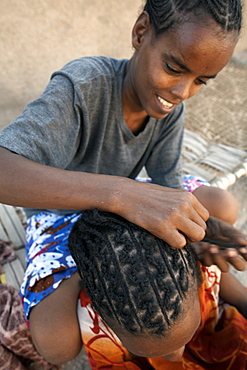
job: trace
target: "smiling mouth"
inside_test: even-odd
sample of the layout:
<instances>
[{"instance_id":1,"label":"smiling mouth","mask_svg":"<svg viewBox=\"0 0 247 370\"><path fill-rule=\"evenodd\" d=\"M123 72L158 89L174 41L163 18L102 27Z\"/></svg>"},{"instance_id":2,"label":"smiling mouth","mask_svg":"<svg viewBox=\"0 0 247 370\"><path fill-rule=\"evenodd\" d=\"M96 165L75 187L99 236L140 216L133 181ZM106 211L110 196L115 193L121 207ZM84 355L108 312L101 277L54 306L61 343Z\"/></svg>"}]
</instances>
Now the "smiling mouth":
<instances>
[{"instance_id":1,"label":"smiling mouth","mask_svg":"<svg viewBox=\"0 0 247 370\"><path fill-rule=\"evenodd\" d=\"M175 105L167 101L159 96L157 96L157 97L159 101L164 107L165 108L171 108Z\"/></svg>"}]
</instances>

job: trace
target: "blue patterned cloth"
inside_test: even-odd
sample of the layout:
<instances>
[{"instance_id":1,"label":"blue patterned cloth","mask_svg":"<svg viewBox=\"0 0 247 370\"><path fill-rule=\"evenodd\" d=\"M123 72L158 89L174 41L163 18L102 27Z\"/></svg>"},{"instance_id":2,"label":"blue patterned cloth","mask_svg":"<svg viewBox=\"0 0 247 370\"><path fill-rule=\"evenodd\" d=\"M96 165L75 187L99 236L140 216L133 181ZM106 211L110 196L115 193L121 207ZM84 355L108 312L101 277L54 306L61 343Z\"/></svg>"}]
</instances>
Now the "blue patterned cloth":
<instances>
[{"instance_id":1,"label":"blue patterned cloth","mask_svg":"<svg viewBox=\"0 0 247 370\"><path fill-rule=\"evenodd\" d=\"M76 266L68 247L68 236L73 225L79 218L81 214L59 215L47 212L43 212L32 216L28 219L28 223L26 231L26 257L27 265L23 282L21 288L20 293L23 300L24 310L26 317L29 318L30 309L38 303L45 297L56 289L63 279L69 278L76 270Z\"/></svg>"}]
</instances>

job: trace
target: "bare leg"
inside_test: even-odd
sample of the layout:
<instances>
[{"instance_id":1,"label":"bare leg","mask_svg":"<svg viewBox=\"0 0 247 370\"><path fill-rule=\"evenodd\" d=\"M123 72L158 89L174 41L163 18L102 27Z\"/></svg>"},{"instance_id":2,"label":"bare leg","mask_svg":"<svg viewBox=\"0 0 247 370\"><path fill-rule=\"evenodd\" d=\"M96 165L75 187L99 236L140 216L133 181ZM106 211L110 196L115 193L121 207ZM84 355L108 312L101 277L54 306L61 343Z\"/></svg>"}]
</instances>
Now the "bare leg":
<instances>
[{"instance_id":1,"label":"bare leg","mask_svg":"<svg viewBox=\"0 0 247 370\"><path fill-rule=\"evenodd\" d=\"M230 224L234 224L236 221L238 216L239 206L237 200L227 191L216 187L202 186L197 188L193 193L204 207L208 210L211 216L218 218Z\"/></svg>"},{"instance_id":2,"label":"bare leg","mask_svg":"<svg viewBox=\"0 0 247 370\"><path fill-rule=\"evenodd\" d=\"M77 311L77 302L80 289L79 286L79 277L77 272L72 277L63 281L55 291L45 298L31 310L30 317L30 329L33 341L39 353L48 361L55 364L61 364L75 358L79 353L82 346L81 335L76 313Z\"/></svg>"}]
</instances>

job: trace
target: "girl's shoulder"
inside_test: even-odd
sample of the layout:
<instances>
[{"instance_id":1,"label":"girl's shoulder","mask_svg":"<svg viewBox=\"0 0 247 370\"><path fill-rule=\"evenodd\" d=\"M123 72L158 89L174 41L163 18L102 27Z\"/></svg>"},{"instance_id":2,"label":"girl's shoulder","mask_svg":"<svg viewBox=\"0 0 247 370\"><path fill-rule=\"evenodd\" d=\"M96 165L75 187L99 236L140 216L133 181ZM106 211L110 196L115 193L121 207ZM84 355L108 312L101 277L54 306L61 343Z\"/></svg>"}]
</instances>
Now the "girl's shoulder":
<instances>
[{"instance_id":1,"label":"girl's shoulder","mask_svg":"<svg viewBox=\"0 0 247 370\"><path fill-rule=\"evenodd\" d=\"M99 79L122 77L123 78L127 60L125 59L120 60L101 56L97 57L83 57L72 61L68 63L61 69L53 73L52 78L57 75L65 75L71 79L71 80L83 83Z\"/></svg>"}]
</instances>

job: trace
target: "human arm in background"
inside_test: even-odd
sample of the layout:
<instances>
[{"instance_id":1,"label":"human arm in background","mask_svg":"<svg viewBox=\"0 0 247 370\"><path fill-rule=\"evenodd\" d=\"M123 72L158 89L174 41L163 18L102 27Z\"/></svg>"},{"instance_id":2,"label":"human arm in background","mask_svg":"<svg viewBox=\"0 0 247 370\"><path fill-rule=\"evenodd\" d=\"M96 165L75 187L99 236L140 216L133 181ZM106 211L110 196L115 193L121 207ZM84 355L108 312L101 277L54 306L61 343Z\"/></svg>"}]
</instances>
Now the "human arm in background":
<instances>
[{"instance_id":1,"label":"human arm in background","mask_svg":"<svg viewBox=\"0 0 247 370\"><path fill-rule=\"evenodd\" d=\"M222 273L221 275L220 290L220 297L225 301L231 305L237 308L240 313L247 319L247 291L238 279L231 273Z\"/></svg>"}]
</instances>

